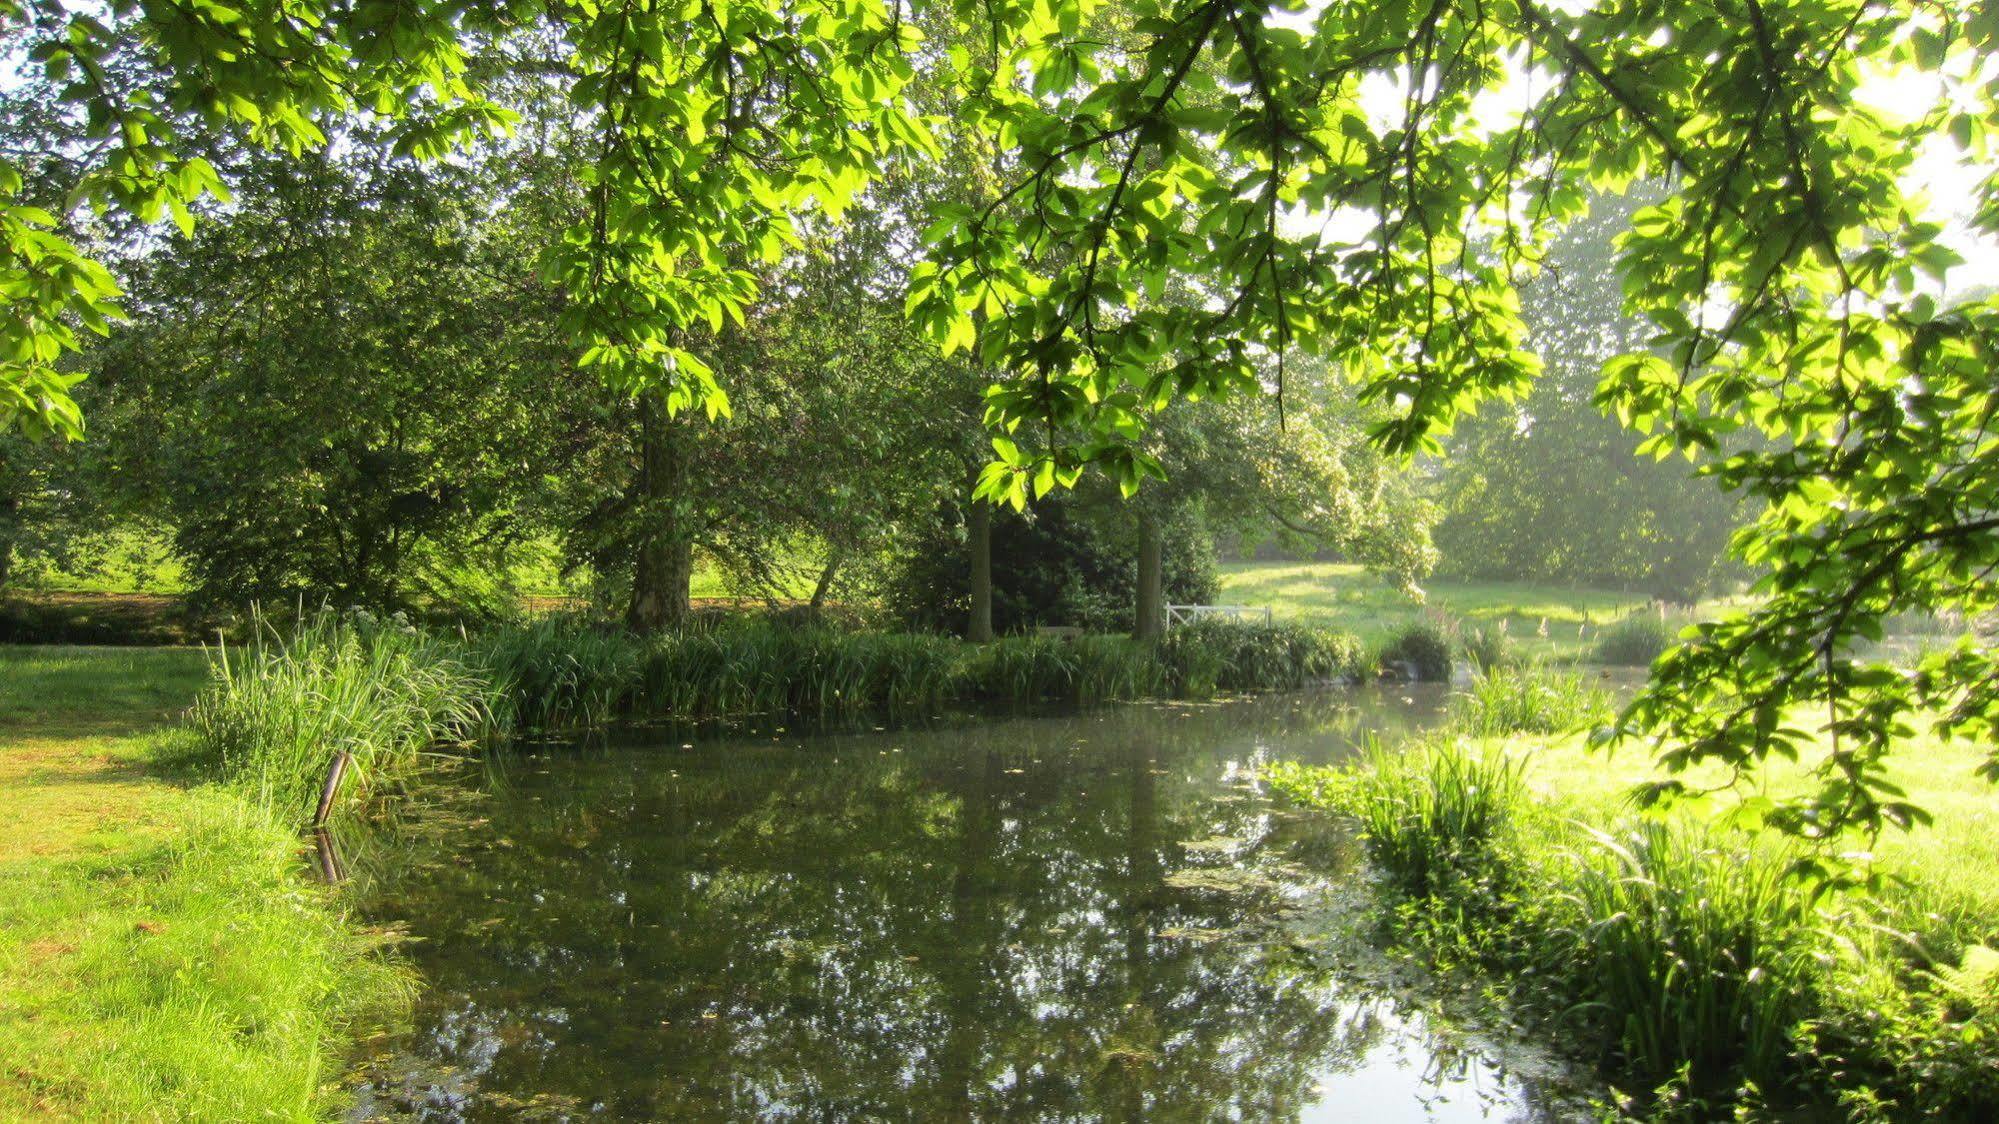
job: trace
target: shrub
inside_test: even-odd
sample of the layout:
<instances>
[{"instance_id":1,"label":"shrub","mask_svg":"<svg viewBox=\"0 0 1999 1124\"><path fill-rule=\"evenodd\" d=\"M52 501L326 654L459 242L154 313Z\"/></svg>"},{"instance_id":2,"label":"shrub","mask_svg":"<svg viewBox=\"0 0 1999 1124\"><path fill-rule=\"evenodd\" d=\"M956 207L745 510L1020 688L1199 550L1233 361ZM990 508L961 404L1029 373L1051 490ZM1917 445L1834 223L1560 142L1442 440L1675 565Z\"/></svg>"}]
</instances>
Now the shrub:
<instances>
[{"instance_id":1,"label":"shrub","mask_svg":"<svg viewBox=\"0 0 1999 1124\"><path fill-rule=\"evenodd\" d=\"M1633 612L1602 630L1593 653L1594 662L1615 666L1647 667L1661 654L1675 643L1678 627L1668 621L1662 604L1656 611Z\"/></svg>"},{"instance_id":2,"label":"shrub","mask_svg":"<svg viewBox=\"0 0 1999 1124\"><path fill-rule=\"evenodd\" d=\"M1401 671L1423 681L1447 681L1451 676L1453 644L1446 628L1441 623L1426 621L1410 625L1394 638L1380 654L1379 663L1385 669Z\"/></svg>"},{"instance_id":3,"label":"shrub","mask_svg":"<svg viewBox=\"0 0 1999 1124\"><path fill-rule=\"evenodd\" d=\"M1060 489L1032 502L1024 513L1001 505L990 512L992 529L993 625L1001 635L1029 631L1038 625L1067 626L1107 633L1131 631L1136 599L1136 538L1126 507L1065 489ZM948 506L911 528L875 581L888 616L907 628L963 635L969 616L970 565L961 510ZM1219 585L1213 549L1199 520L1171 520L1164 528L1162 583L1167 600L1177 603L1212 603Z\"/></svg>"},{"instance_id":4,"label":"shrub","mask_svg":"<svg viewBox=\"0 0 1999 1124\"><path fill-rule=\"evenodd\" d=\"M1452 696L1449 707L1449 724L1453 730L1472 737L1501 736L1514 733L1551 734L1577 729L1607 716L1611 705L1610 695L1580 673L1532 666L1512 669L1492 668L1475 673L1469 688Z\"/></svg>"}]
</instances>

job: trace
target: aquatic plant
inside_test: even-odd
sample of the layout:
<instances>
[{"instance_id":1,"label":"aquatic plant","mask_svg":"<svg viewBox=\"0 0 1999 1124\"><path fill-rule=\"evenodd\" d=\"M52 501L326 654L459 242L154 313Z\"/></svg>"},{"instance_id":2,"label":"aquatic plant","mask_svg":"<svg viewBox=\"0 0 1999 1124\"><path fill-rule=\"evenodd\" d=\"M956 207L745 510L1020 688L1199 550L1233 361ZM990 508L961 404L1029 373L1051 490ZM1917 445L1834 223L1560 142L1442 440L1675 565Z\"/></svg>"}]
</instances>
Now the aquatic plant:
<instances>
[{"instance_id":1,"label":"aquatic plant","mask_svg":"<svg viewBox=\"0 0 1999 1124\"><path fill-rule=\"evenodd\" d=\"M1371 738L1359 764L1350 767L1323 769L1294 767L1265 774L1275 788L1300 803L1349 815L1357 821L1369 859L1401 894L1430 896L1471 872L1489 870L1492 853L1525 797L1521 762L1499 753L1480 753L1453 739L1440 739L1409 748L1389 749Z\"/></svg>"},{"instance_id":2,"label":"aquatic plant","mask_svg":"<svg viewBox=\"0 0 1999 1124\"><path fill-rule=\"evenodd\" d=\"M1212 618L1176 627L1163 639L1158 652L1173 692L1184 697L1202 697L1219 690L1289 689L1333 680L1360 678L1366 666L1361 644L1350 635L1298 624L1261 624Z\"/></svg>"},{"instance_id":3,"label":"aquatic plant","mask_svg":"<svg viewBox=\"0 0 1999 1124\"><path fill-rule=\"evenodd\" d=\"M259 616L247 645L217 647L210 684L188 713L188 725L200 754L217 762L227 779L272 812L305 818L316 789L336 755L345 752L350 760L341 777L342 788L363 787L410 771L421 753L441 743L474 739L493 731L504 710L492 677L464 659L461 646L396 620L380 620L363 613L318 612L284 624Z\"/></svg>"},{"instance_id":4,"label":"aquatic plant","mask_svg":"<svg viewBox=\"0 0 1999 1124\"><path fill-rule=\"evenodd\" d=\"M1654 609L1630 613L1602 630L1591 655L1595 662L1615 666L1647 667L1661 654L1675 643L1680 626L1669 618L1662 603Z\"/></svg>"},{"instance_id":5,"label":"aquatic plant","mask_svg":"<svg viewBox=\"0 0 1999 1124\"><path fill-rule=\"evenodd\" d=\"M1473 737L1500 736L1513 733L1552 734L1577 729L1608 717L1611 706L1611 695L1580 672L1532 665L1512 668L1492 667L1476 672L1467 688L1452 695L1449 705L1449 725L1454 731Z\"/></svg>"}]
</instances>

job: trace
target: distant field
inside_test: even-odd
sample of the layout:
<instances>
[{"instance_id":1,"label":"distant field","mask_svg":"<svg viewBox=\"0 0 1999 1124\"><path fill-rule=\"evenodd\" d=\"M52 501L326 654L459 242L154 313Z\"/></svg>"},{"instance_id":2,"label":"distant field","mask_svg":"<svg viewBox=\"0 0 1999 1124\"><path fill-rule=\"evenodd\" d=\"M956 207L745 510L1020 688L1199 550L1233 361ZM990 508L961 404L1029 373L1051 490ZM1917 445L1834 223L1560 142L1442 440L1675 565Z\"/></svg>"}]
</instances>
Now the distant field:
<instances>
[{"instance_id":1,"label":"distant field","mask_svg":"<svg viewBox=\"0 0 1999 1124\"><path fill-rule=\"evenodd\" d=\"M1425 582L1423 601L1415 601L1358 565L1337 563L1250 562L1223 564L1220 597L1224 603L1271 607L1276 618L1312 621L1351 631L1372 639L1382 639L1431 613L1488 628L1503 621L1510 636L1529 652L1564 654L1579 651L1601 627L1633 611L1648 610L1649 602L1643 595L1512 582Z\"/></svg>"}]
</instances>

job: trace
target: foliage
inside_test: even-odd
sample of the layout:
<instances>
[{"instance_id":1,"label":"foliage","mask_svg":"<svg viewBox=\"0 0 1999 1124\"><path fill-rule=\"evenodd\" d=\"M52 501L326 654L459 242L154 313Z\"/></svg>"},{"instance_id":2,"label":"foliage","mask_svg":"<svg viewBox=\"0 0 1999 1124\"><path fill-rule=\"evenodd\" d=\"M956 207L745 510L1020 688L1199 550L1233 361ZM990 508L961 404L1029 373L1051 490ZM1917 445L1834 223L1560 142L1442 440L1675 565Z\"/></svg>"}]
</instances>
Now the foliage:
<instances>
[{"instance_id":1,"label":"foliage","mask_svg":"<svg viewBox=\"0 0 1999 1124\"><path fill-rule=\"evenodd\" d=\"M550 463L548 389L537 385L555 364L505 281L508 249L491 245L474 229L480 202L462 176L328 162L312 167L261 163L244 176L230 214L134 264L131 303L145 315L103 347L98 417L108 423L109 471L80 482L167 521L196 599L230 605L303 596L380 609L423 603L490 611L509 598L491 575L506 574L506 550L534 526L522 517Z\"/></svg>"},{"instance_id":2,"label":"foliage","mask_svg":"<svg viewBox=\"0 0 1999 1124\"><path fill-rule=\"evenodd\" d=\"M485 96L490 71L466 65L469 46L530 28L561 45L544 78L596 142L578 172L587 202L547 254L579 365L667 410L726 414L729 402L694 333L740 318L759 290L755 264L779 261L814 217L837 216L884 175L938 159L931 116L982 142L987 191L938 210L910 278L907 312L948 352L971 348L1001 380L986 400L999 440L981 495L1018 502L1098 467L1128 493L1160 471L1142 436L1161 404L1263 392L1268 367L1281 404L1294 352L1355 373L1389 452L1433 450L1452 418L1482 401L1522 393L1535 373L1514 284L1590 195L1657 180L1660 201L1637 212L1617 243L1626 304L1656 329L1647 346L1606 363L1598 400L1648 436L1640 451L1708 455L1714 476L1763 512L1734 548L1763 577L1756 611L1709 625L1655 668L1655 686L1626 712L1631 737L1670 732L1666 766L1752 765L1805 744L1785 716L1809 704L1842 736L1818 787L1774 822L1801 836L1912 823L1918 813L1882 786L1882 762L1911 712L1941 709L1964 734L1999 742L1999 654L1975 642L1928 658L1914 677L1853 653L1884 617L1915 608L1980 615L1999 607L1999 473L1990 372L1999 301L1939 302L1952 226L1914 192L1935 137L1975 161L1998 117L1985 73L1999 29L1992 10L1834 0L1754 0L1740 8L1454 3L1391 9L1345 0L1299 14L1233 0L1140 0L1115 14L1072 0L888 7L870 0L738 5L691 20L678 8L578 5L363 4L70 6L33 0L0 17L33 77L58 89L77 207L95 207L108 226L195 221L194 206L225 193L205 140L297 153L345 144L364 114L385 126L367 142L426 159L494 134L510 119ZM0 267L10 295L0 337L0 424L75 436L81 428L58 361L110 315L111 277L79 244L78 217L23 206L23 160L0 165ZM1963 230L1999 230L1999 182L1965 170ZM1871 105L1869 81L1897 75L1893 112ZM942 114L921 111L918 76L944 90Z\"/></svg>"},{"instance_id":3,"label":"foliage","mask_svg":"<svg viewBox=\"0 0 1999 1124\"><path fill-rule=\"evenodd\" d=\"M1132 625L1136 593L1137 535L1129 512L1107 497L1067 492L1053 493L1019 513L1003 509L992 513L993 624L998 633L1022 632L1041 625L1083 628L1092 631L1129 631ZM885 583L884 596L891 616L914 628L962 634L969 609L969 573L962 505L943 506L918 532L897 545L897 560ZM1165 595L1174 603L1212 603L1216 587L1212 548L1198 520L1169 522L1163 551Z\"/></svg>"},{"instance_id":4,"label":"foliage","mask_svg":"<svg viewBox=\"0 0 1999 1124\"><path fill-rule=\"evenodd\" d=\"M1679 625L1670 622L1662 605L1657 612L1635 612L1618 619L1600 632L1591 656L1596 662L1609 665L1642 667L1651 665L1662 653L1672 646L1679 631Z\"/></svg>"},{"instance_id":5,"label":"foliage","mask_svg":"<svg viewBox=\"0 0 1999 1124\"><path fill-rule=\"evenodd\" d=\"M1594 846L1578 851L1575 873L1562 889L1573 896L1573 967L1583 1002L1599 1005L1619 1050L1630 1065L1661 1081L1683 1071L1697 1088L1721 1088L1741 1076L1771 1089L1795 1066L1793 1032L1808 1006L1805 978L1809 957L1821 947L1810 931L1815 922L1810 898L1785 879L1784 865L1649 823L1622 834L1593 833Z\"/></svg>"},{"instance_id":6,"label":"foliage","mask_svg":"<svg viewBox=\"0 0 1999 1124\"><path fill-rule=\"evenodd\" d=\"M1510 635L1506 620L1502 619L1489 625L1461 625L1459 632L1460 647L1466 660L1475 671L1487 671L1514 667L1522 661Z\"/></svg>"},{"instance_id":7,"label":"foliage","mask_svg":"<svg viewBox=\"0 0 1999 1124\"><path fill-rule=\"evenodd\" d=\"M1386 910L1404 921L1403 946L1454 970L1489 971L1511 980L1516 1011L1555 1024L1586 1050L1598 1050L1609 1075L1696 1102L1749 1080L1766 1091L1785 1088L1799 1073L1795 1028L1811 1008L1811 954L1823 950L1809 896L1784 877L1784 863L1707 843L1655 822L1612 835L1543 816L1527 796L1520 759L1450 739L1391 753L1375 748L1362 771L1295 767L1270 774L1273 786L1302 803L1355 817L1371 858L1392 888Z\"/></svg>"},{"instance_id":8,"label":"foliage","mask_svg":"<svg viewBox=\"0 0 1999 1124\"><path fill-rule=\"evenodd\" d=\"M1436 618L1411 622L1382 649L1378 660L1383 668L1412 674L1417 680L1434 681L1448 681L1451 676L1456 645L1446 625Z\"/></svg>"},{"instance_id":9,"label":"foliage","mask_svg":"<svg viewBox=\"0 0 1999 1124\"><path fill-rule=\"evenodd\" d=\"M1581 671L1532 666L1508 668L1481 665L1466 689L1451 695L1448 723L1453 730L1472 737L1492 737L1516 733L1551 734L1573 730L1610 718L1612 711L1610 694L1589 681Z\"/></svg>"},{"instance_id":10,"label":"foliage","mask_svg":"<svg viewBox=\"0 0 1999 1124\"><path fill-rule=\"evenodd\" d=\"M1273 766L1264 777L1299 804L1356 817L1363 831L1395 842L1375 859L1389 880L1380 913L1390 943L1434 969L1503 997L1503 1014L1559 1035L1599 1062L1620 1087L1656 1090L1622 1106L1635 1119L1715 1119L1755 1098L1859 1120L1982 1119L1999 1100L1999 1081L1991 1062L1990 958L1975 949L1989 942L1994 892L1983 785L1942 768L1975 758L1972 748L1925 740L1923 764L1902 761L1900 783L1955 816L1947 840L1900 841L1880 859L1895 876L1873 894L1826 893L1786 877L1794 852L1781 836L1740 831L1692 814L1633 816L1623 797L1646 763L1609 761L1578 736L1456 743L1424 741L1358 767ZM1431 761L1440 752L1490 762L1510 758L1524 765L1526 785L1514 789L1503 830L1470 850L1450 831L1415 832L1431 785L1463 784L1439 805L1462 806L1494 791L1494 780ZM1773 795L1812 783L1806 765L1769 779ZM1410 893L1397 871L1428 882L1423 893Z\"/></svg>"},{"instance_id":11,"label":"foliage","mask_svg":"<svg viewBox=\"0 0 1999 1124\"><path fill-rule=\"evenodd\" d=\"M457 647L398 621L379 621L360 611L347 616L321 612L286 628L278 622L263 620L248 647L218 649L211 685L187 715L199 752L219 762L223 777L280 820L305 821L334 756L345 751L353 758L341 781L345 790L387 783L413 770L420 755L440 744L479 738L494 730L499 698L488 678L463 660Z\"/></svg>"},{"instance_id":12,"label":"foliage","mask_svg":"<svg viewBox=\"0 0 1999 1124\"><path fill-rule=\"evenodd\" d=\"M1491 874L1496 853L1524 796L1521 762L1504 756L1474 753L1460 741L1445 739L1411 750L1393 750L1373 741L1363 758L1364 780L1339 782L1340 771L1290 765L1265 772L1274 789L1303 804L1348 815L1358 821L1369 857L1402 893L1418 896L1440 893L1456 880L1482 880Z\"/></svg>"},{"instance_id":13,"label":"foliage","mask_svg":"<svg viewBox=\"0 0 1999 1124\"><path fill-rule=\"evenodd\" d=\"M751 620L642 636L575 618L555 618L486 629L471 639L467 660L491 675L509 701L504 710L524 730L599 726L614 721L674 721L751 717L849 720L871 714L899 720L925 717L950 704L1091 703L1228 690L1282 689L1353 672L1361 647L1351 637L1295 626L1267 629L1230 625L1180 630L1157 652L1119 636L1010 636L982 646L934 635L839 631L811 623L798 628Z\"/></svg>"},{"instance_id":14,"label":"foliage","mask_svg":"<svg viewBox=\"0 0 1999 1124\"><path fill-rule=\"evenodd\" d=\"M1361 644L1352 636L1297 624L1267 625L1209 617L1170 629L1158 653L1176 694L1185 697L1204 697L1218 691L1289 689L1341 679L1358 679L1366 673L1366 663Z\"/></svg>"},{"instance_id":15,"label":"foliage","mask_svg":"<svg viewBox=\"0 0 1999 1124\"><path fill-rule=\"evenodd\" d=\"M1442 515L1434 532L1445 573L1479 579L1510 579L1636 590L1652 597L1691 604L1737 576L1723 561L1729 537L1744 515L1741 504L1677 458L1662 461L1636 452L1640 437L1605 415L1594 399L1601 365L1619 354L1643 348L1650 331L1642 320L1621 313L1620 272L1612 260L1614 239L1645 201L1635 197L1594 199L1590 213L1559 231L1548 250L1546 269L1520 289L1527 340L1545 367L1529 393L1516 403L1490 403L1454 430L1437 484Z\"/></svg>"}]
</instances>

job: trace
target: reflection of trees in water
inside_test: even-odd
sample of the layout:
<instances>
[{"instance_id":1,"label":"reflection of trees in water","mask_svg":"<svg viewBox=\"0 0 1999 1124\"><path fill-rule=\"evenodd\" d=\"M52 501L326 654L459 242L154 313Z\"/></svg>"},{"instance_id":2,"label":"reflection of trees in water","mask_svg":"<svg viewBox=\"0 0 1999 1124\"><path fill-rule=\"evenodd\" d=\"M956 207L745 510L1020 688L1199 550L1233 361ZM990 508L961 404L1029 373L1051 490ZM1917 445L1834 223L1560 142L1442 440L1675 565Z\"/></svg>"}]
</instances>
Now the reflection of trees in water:
<instances>
[{"instance_id":1,"label":"reflection of trees in water","mask_svg":"<svg viewBox=\"0 0 1999 1124\"><path fill-rule=\"evenodd\" d=\"M397 870L372 862L372 912L414 922L414 957L432 985L409 1049L470 1076L470 1102L439 1080L429 1099L453 1115L506 1117L532 1098L644 1118L1286 1118L1312 1099L1312 1073L1375 1044L1383 1022L1310 975L1279 970L1243 941L1174 939L1173 934L1232 929L1259 908L1239 895L1179 889L1168 877L1193 865L1265 861L1303 829L1235 788L1240 767L1273 752L1267 729L1283 729L1283 757L1334 751L1344 699L1312 696L1227 707L1118 708L1071 719L1003 722L911 733L816 739L805 749L739 743L700 749L518 760L469 824ZM1180 845L1220 836L1237 842L1215 850Z\"/></svg>"}]
</instances>

